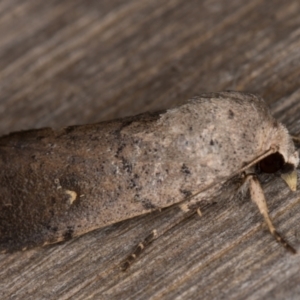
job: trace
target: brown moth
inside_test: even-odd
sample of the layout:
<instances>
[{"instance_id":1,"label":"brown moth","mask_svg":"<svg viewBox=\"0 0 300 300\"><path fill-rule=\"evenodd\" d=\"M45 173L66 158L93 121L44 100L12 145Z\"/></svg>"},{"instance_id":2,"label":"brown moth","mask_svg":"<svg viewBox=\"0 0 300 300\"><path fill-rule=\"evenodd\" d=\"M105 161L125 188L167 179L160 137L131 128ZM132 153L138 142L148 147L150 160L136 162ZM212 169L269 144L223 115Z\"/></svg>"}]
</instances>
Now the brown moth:
<instances>
[{"instance_id":1,"label":"brown moth","mask_svg":"<svg viewBox=\"0 0 300 300\"><path fill-rule=\"evenodd\" d=\"M290 250L295 251L277 233L269 217L264 194L256 177L255 172L281 173L292 189L296 190L297 176L295 170L299 161L293 142L285 127L272 117L263 100L255 95L236 92L222 92L201 95L192 99L185 104L163 112L142 114L137 116L89 125L67 127L59 130L53 130L49 128L12 133L0 138L0 252L8 252L56 243L117 222L176 204L187 212L203 199L210 199L223 183L242 173L244 177L243 185L249 188L252 200L257 204L268 225L270 232ZM132 258L142 250L145 245L141 243Z\"/></svg>"}]
</instances>

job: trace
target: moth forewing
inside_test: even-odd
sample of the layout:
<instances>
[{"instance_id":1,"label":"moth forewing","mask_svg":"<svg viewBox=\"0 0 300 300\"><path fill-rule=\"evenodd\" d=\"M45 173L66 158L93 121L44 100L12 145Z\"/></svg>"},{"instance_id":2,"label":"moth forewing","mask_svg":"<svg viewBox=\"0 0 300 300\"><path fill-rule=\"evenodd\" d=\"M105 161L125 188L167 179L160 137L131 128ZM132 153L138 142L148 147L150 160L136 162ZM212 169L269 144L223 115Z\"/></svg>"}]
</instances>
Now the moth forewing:
<instances>
[{"instance_id":1,"label":"moth forewing","mask_svg":"<svg viewBox=\"0 0 300 300\"><path fill-rule=\"evenodd\" d=\"M297 179L297 175L296 168L299 162L298 153L295 149L292 140L284 126L275 122L272 123L275 125L268 137L268 143L270 147L256 157L251 161L247 163L240 169L233 171L230 176L217 180L205 189L199 191L190 196L186 199L179 206L185 213L189 212L189 207L191 204L199 201L195 200L200 195L208 189L214 190L212 189L219 184L224 183L237 175L244 175L244 181L236 191L249 190L252 201L256 204L266 223L270 232L275 238L280 243L288 250L295 255L296 251L295 248L288 243L278 232L273 224L269 215L267 204L263 190L255 174L256 170L255 166L265 161L266 161L260 168L265 170L268 173L274 173L278 171L285 172L281 174L281 178L286 182L292 191L296 191ZM137 257L138 257L148 243L140 242L136 249L125 261L121 266L122 271L126 271ZM151 234L145 239L147 240L152 237L151 241L164 233L162 231L158 236L157 231L155 237ZM202 216L201 210L198 206L196 209L198 215Z\"/></svg>"},{"instance_id":2,"label":"moth forewing","mask_svg":"<svg viewBox=\"0 0 300 300\"><path fill-rule=\"evenodd\" d=\"M278 232L272 222L269 213L264 193L260 183L255 173L255 165L272 154L277 152L279 148L278 146L272 146L271 148L263 153L239 170L232 172L232 175L227 178L223 178L206 188L212 190L215 188L218 189L218 185L228 182L237 175L242 175L242 181L237 189L235 194L232 195L231 199L241 192L244 197L249 189L251 199L257 206L265 221L271 234L275 237L276 240L292 253L295 254L296 252L295 248L288 243ZM162 235L173 226L177 225L181 221L177 221L165 229L155 230L155 234L152 232L148 235L144 241L139 243L133 253L129 255L125 261L121 265L121 270L126 271L134 261L142 252L148 244ZM200 207L194 207L195 203L200 201L194 200L206 190L202 190L186 198L182 203L176 204L185 213L187 218L191 213L190 207L192 207L201 218L202 214ZM297 182L297 173L295 169L289 173L285 173L280 175L288 185L292 191L296 190L294 186ZM215 194L210 191L211 195Z\"/></svg>"},{"instance_id":3,"label":"moth forewing","mask_svg":"<svg viewBox=\"0 0 300 300\"><path fill-rule=\"evenodd\" d=\"M201 94L185 104L162 113L147 113L132 117L95 124L70 127L58 130L43 129L14 133L0 138L0 251L14 251L59 242L111 224L166 207L185 203L181 207L188 210L204 199L209 200L223 183L230 178L248 169L250 165L258 165L262 172L272 173L275 169L288 171L298 165L298 155L285 128L272 117L263 100L255 95L236 92ZM276 168L272 166L274 160Z\"/></svg>"}]
</instances>

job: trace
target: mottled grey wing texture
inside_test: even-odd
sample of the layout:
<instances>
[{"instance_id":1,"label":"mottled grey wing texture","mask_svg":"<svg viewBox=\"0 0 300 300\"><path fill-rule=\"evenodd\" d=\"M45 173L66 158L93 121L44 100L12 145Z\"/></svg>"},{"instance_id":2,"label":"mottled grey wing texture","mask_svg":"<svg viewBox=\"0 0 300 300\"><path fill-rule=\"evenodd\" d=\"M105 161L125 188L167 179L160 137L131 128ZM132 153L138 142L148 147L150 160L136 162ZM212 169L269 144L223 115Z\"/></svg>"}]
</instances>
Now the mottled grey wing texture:
<instances>
[{"instance_id":1,"label":"mottled grey wing texture","mask_svg":"<svg viewBox=\"0 0 300 300\"><path fill-rule=\"evenodd\" d=\"M0 251L12 251L61 241L107 225L177 203L219 181L230 176L256 157L269 146L262 143L262 136L267 134L266 128L271 128L276 121L270 116L262 100L252 95L230 92L202 95L181 106L164 112L150 113L113 121L89 125L69 127L61 130L43 129L14 133L0 138Z\"/></svg>"}]
</instances>

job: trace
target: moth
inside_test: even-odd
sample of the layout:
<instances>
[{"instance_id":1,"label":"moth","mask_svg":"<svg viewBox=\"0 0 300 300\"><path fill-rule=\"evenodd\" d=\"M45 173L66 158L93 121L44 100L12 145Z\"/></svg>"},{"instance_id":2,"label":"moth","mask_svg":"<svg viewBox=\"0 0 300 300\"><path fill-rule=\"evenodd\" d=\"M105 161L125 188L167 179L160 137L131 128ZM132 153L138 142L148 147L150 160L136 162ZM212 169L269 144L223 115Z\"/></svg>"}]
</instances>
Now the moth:
<instances>
[{"instance_id":1,"label":"moth","mask_svg":"<svg viewBox=\"0 0 300 300\"><path fill-rule=\"evenodd\" d=\"M292 139L285 127L272 117L264 101L259 97L252 94L236 92L215 93L201 94L182 105L163 112L141 114L136 116L88 125L73 126L57 130L46 128L12 133L0 138L0 252L9 252L56 243L123 220L174 205L179 205L182 210L187 212L196 207L204 199L210 199L221 186L236 176L243 176L241 187L249 189L251 198L257 205L267 224L272 235L292 252L296 251L276 231L269 216L265 197L256 174L260 172L281 174L292 190L296 190L297 178L296 168L300 160ZM133 259L154 236L154 232L151 237L139 246L129 260Z\"/></svg>"}]
</instances>

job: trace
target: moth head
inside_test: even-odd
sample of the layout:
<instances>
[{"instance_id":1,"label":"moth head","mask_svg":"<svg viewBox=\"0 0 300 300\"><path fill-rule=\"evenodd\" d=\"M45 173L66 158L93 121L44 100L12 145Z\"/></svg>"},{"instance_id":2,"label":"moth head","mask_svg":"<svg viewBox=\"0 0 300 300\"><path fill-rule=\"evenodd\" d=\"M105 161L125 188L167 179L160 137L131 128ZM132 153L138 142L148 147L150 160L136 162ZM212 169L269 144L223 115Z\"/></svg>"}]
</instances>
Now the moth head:
<instances>
[{"instance_id":1,"label":"moth head","mask_svg":"<svg viewBox=\"0 0 300 300\"><path fill-rule=\"evenodd\" d=\"M291 137L285 127L280 123L276 131L276 146L278 147L278 151L271 154L259 162L258 167L261 172L268 173L279 173L282 179L287 183L291 190L295 191L297 184L297 174L296 169L299 163L299 156L298 152L295 148L294 144Z\"/></svg>"}]
</instances>

